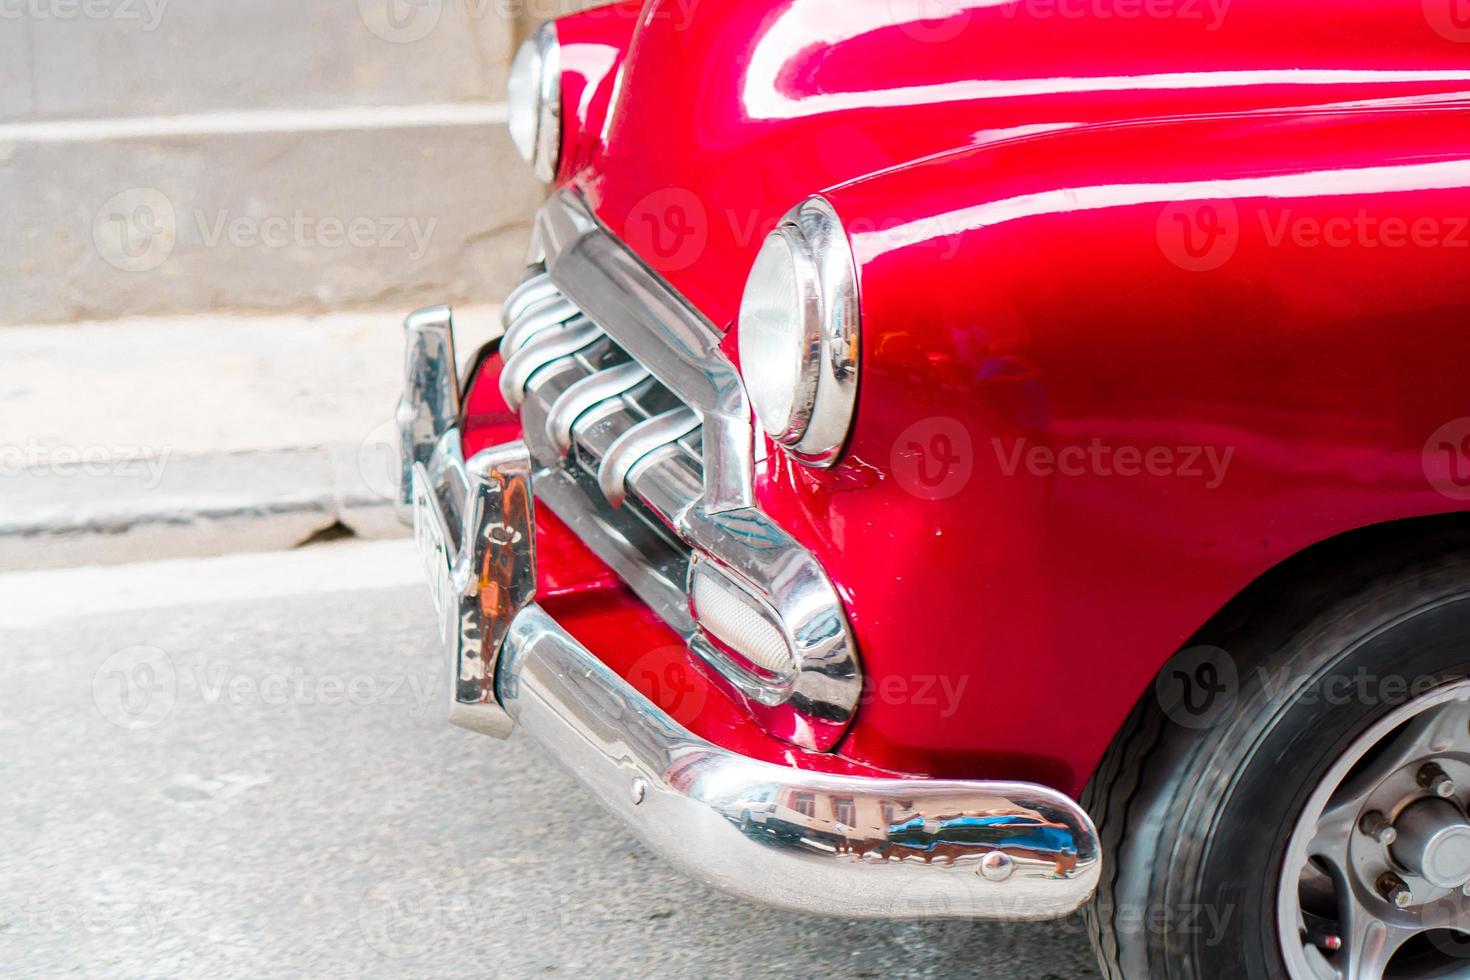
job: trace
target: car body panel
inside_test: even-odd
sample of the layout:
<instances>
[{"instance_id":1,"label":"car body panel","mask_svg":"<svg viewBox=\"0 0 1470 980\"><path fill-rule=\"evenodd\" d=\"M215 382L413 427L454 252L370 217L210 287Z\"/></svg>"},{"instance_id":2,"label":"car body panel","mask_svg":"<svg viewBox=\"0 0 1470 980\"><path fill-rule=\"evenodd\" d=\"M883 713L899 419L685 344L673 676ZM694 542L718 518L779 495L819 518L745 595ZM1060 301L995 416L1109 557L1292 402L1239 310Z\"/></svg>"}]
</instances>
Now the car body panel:
<instances>
[{"instance_id":1,"label":"car body panel","mask_svg":"<svg viewBox=\"0 0 1470 980\"><path fill-rule=\"evenodd\" d=\"M954 3L936 20L929 5L825 0L688 4L650 0L629 29L630 3L598 23L570 17L561 33L604 48L628 31L624 56L581 59L574 94L578 132L562 173L613 231L720 329L731 327L749 266L765 232L804 196L822 192L845 220L856 255L863 299L862 376L854 435L837 467L815 471L765 445L755 481L761 507L820 559L845 600L871 689L833 764L791 751L788 765L851 764L917 775L1036 780L1076 796L1124 718L1166 659L1257 577L1310 546L1359 527L1467 508L1456 452L1470 433L1460 365L1470 353L1470 128L1470 37L1433 4L1372 1L1331 11L1304 0L1237 0L1221 11L1180 0L1171 16L1043 15L1037 3ZM647 694L680 658L678 647L642 678L632 665L653 635L598 627L595 614L572 631ZM737 750L776 751L736 716L711 708L690 727ZM569 546L559 594L623 591ZM481 446L513 419L487 395L466 435Z\"/></svg>"},{"instance_id":2,"label":"car body panel","mask_svg":"<svg viewBox=\"0 0 1470 980\"><path fill-rule=\"evenodd\" d=\"M600 154L573 176L609 228L625 240L719 327L733 323L746 273L766 232L801 199L837 184L939 153L1028 133L1117 120L1195 115L1470 91L1466 46L1436 32L1425 5L1401 0L1366 0L1328 10L1317 0L1231 0L1222 11L1203 0L1158 0L1166 16L1126 15L1127 0L1116 5L1119 16L1096 16L1093 6L1041 0L924 2L905 0L649 0L638 23Z\"/></svg>"}]
</instances>

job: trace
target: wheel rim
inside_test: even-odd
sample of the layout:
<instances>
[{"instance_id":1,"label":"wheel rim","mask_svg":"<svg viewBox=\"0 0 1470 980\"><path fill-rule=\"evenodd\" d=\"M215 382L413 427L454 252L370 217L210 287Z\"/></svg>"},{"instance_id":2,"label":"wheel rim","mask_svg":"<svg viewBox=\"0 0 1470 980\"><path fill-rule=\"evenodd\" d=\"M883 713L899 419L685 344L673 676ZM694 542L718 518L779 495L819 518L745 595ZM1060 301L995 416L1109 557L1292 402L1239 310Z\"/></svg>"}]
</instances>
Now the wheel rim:
<instances>
[{"instance_id":1,"label":"wheel rim","mask_svg":"<svg viewBox=\"0 0 1470 980\"><path fill-rule=\"evenodd\" d=\"M1383 977L1470 977L1470 820L1464 808L1470 797L1470 680L1438 688L1400 707L1370 728L1338 759L1308 800L1288 845L1278 890L1277 921L1282 952L1291 976L1300 980L1378 980Z\"/></svg>"}]
</instances>

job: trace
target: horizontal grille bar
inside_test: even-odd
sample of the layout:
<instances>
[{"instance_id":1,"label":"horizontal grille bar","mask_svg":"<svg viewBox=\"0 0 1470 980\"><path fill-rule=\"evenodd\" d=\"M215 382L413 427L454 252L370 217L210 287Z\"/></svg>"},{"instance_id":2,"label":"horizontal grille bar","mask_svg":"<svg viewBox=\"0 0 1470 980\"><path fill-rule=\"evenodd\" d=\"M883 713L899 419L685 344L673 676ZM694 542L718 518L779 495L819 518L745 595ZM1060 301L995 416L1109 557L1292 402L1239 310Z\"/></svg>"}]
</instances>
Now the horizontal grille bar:
<instances>
[{"instance_id":1,"label":"horizontal grille bar","mask_svg":"<svg viewBox=\"0 0 1470 980\"><path fill-rule=\"evenodd\" d=\"M501 377L501 393L511 408L520 412L528 399L535 399L544 410L538 462L550 466L575 454L581 459L609 504L620 508L627 496L629 474L644 458L668 448L700 464L696 440L701 418L652 377L645 365L633 360L600 329L562 298L543 272L525 281L506 303L506 332L501 348L507 355Z\"/></svg>"},{"instance_id":2,"label":"horizontal grille bar","mask_svg":"<svg viewBox=\"0 0 1470 980\"><path fill-rule=\"evenodd\" d=\"M564 454L572 449L573 427L583 414L637 386L650 377L646 368L633 360L591 375L575 383L560 395L552 405L547 424L547 433L552 443Z\"/></svg>"}]
</instances>

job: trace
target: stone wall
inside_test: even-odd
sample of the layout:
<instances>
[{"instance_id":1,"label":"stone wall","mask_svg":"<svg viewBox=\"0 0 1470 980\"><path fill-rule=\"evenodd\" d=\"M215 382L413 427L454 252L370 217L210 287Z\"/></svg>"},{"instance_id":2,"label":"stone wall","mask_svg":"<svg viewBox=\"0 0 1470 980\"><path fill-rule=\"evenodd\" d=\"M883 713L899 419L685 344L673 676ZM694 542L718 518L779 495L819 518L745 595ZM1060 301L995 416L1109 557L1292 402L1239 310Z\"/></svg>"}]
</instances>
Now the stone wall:
<instances>
[{"instance_id":1,"label":"stone wall","mask_svg":"<svg viewBox=\"0 0 1470 980\"><path fill-rule=\"evenodd\" d=\"M5 234L0 234L0 323L36 323L211 311L305 312L499 299L519 272L529 214L543 193L511 146L503 124L505 75L515 46L542 17L589 4L540 0L0 0L0 201L6 202Z\"/></svg>"}]
</instances>

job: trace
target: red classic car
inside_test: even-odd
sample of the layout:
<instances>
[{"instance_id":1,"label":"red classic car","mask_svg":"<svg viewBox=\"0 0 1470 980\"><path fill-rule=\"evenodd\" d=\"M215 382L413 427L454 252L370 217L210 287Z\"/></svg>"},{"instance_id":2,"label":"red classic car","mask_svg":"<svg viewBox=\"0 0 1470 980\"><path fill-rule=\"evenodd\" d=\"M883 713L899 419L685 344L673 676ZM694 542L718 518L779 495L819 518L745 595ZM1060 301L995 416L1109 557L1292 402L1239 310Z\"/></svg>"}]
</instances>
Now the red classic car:
<instances>
[{"instance_id":1,"label":"red classic car","mask_svg":"<svg viewBox=\"0 0 1470 980\"><path fill-rule=\"evenodd\" d=\"M504 335L459 366L447 307L408 320L407 388L401 408L404 492L429 569L454 681L452 720L493 736L520 730L542 742L654 850L713 886L790 909L852 917L1058 917L1083 907L1106 975L1130 978L1443 976L1470 968L1470 380L1470 29L1456 0L647 0L598 8L545 25L519 54L510 85L514 142L552 192L534 222L527 273L503 305Z\"/></svg>"}]
</instances>

